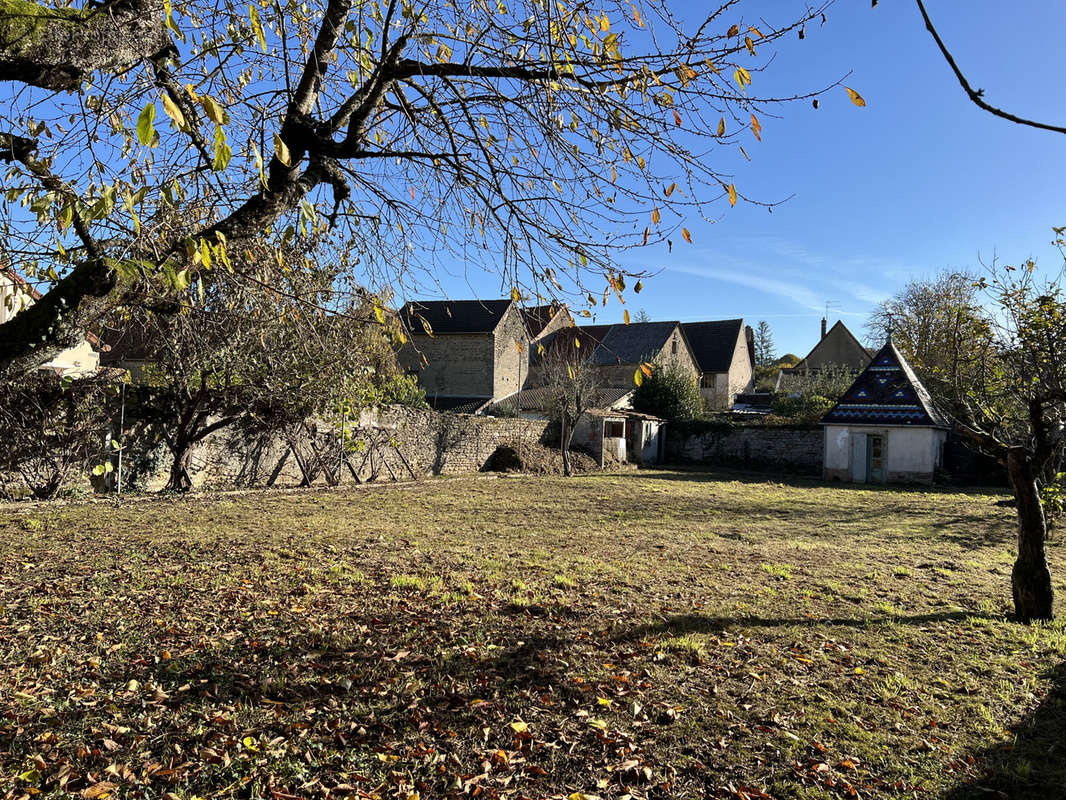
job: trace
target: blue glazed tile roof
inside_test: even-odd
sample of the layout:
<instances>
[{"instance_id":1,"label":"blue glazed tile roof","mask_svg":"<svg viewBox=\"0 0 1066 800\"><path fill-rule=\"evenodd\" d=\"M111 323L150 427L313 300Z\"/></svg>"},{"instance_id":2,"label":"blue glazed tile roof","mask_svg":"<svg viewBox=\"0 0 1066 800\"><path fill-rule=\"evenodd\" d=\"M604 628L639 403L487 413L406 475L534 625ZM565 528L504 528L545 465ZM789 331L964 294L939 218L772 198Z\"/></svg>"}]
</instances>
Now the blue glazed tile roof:
<instances>
[{"instance_id":1,"label":"blue glazed tile roof","mask_svg":"<svg viewBox=\"0 0 1066 800\"><path fill-rule=\"evenodd\" d=\"M936 408L929 394L900 352L889 342L873 357L870 363L822 420L823 424L891 425L921 427L949 427L950 423Z\"/></svg>"}]
</instances>

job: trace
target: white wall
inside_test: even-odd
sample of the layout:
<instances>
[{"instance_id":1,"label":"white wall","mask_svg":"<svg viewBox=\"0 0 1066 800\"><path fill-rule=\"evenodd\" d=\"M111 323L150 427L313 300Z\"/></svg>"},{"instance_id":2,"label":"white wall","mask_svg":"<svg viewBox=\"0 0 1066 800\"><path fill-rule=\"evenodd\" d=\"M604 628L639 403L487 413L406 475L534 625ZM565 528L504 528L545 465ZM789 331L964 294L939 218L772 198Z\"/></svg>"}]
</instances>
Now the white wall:
<instances>
[{"instance_id":1,"label":"white wall","mask_svg":"<svg viewBox=\"0 0 1066 800\"><path fill-rule=\"evenodd\" d=\"M866 436L882 436L885 442L884 447L885 471L887 481L931 481L935 470L941 465L941 447L947 436L946 431L927 427L915 428L827 425L824 430L825 439L824 476L830 479L860 482L865 480Z\"/></svg>"}]
</instances>

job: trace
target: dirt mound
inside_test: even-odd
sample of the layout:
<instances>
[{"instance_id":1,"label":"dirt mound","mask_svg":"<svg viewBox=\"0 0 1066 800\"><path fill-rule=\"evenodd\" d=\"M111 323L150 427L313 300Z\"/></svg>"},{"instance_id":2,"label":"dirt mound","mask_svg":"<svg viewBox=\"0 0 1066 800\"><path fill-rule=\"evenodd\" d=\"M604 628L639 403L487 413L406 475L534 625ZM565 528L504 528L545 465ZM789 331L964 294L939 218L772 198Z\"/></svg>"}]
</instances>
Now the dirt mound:
<instances>
[{"instance_id":1,"label":"dirt mound","mask_svg":"<svg viewBox=\"0 0 1066 800\"><path fill-rule=\"evenodd\" d=\"M496 472L518 472L534 474L563 474L563 467L561 455L557 448L552 448L539 444L532 444L520 442L512 442L499 445L485 464L484 470ZM571 450L571 462L575 472L591 472L599 469L598 463L584 451Z\"/></svg>"}]
</instances>

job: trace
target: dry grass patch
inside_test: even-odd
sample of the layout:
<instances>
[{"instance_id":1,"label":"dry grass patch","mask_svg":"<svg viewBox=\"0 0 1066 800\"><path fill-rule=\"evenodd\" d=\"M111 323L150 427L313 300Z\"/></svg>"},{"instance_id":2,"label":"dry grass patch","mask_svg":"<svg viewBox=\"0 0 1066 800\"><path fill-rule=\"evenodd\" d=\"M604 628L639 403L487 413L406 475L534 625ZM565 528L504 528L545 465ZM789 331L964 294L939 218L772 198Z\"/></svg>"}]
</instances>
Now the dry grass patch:
<instances>
[{"instance_id":1,"label":"dry grass patch","mask_svg":"<svg viewBox=\"0 0 1066 800\"><path fill-rule=\"evenodd\" d=\"M263 494L53 507L6 506L0 524L0 773L10 795L237 797L566 797L575 792L601 797L918 797L1058 796L1066 778L1058 747L1064 734L1066 633L1060 623L1025 627L1008 621L1012 518L994 494L851 488L666 471L562 478L462 478L387 489ZM1066 570L1056 541L1050 543L1053 571Z\"/></svg>"}]
</instances>

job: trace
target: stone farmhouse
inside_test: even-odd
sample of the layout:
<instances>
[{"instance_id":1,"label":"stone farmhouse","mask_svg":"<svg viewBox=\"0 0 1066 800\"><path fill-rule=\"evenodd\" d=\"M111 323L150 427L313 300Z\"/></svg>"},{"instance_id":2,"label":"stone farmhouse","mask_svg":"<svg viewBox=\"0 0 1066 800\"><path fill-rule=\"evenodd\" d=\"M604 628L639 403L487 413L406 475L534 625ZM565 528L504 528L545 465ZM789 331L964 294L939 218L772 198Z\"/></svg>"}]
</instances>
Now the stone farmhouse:
<instances>
[{"instance_id":1,"label":"stone farmhouse","mask_svg":"<svg viewBox=\"0 0 1066 800\"><path fill-rule=\"evenodd\" d=\"M932 483L935 473L944 464L944 450L950 424L934 405L928 392L898 349L890 341L872 357L869 364L831 410L822 419L825 439L824 454L824 478L864 483Z\"/></svg>"},{"instance_id":2,"label":"stone farmhouse","mask_svg":"<svg viewBox=\"0 0 1066 800\"><path fill-rule=\"evenodd\" d=\"M589 357L589 361L601 375L602 384L609 386L633 386L635 373L642 363L665 364L669 362L677 362L697 380L700 371L695 355L680 322L647 322L610 325Z\"/></svg>"},{"instance_id":3,"label":"stone farmhouse","mask_svg":"<svg viewBox=\"0 0 1066 800\"><path fill-rule=\"evenodd\" d=\"M41 368L50 369L62 376L81 377L95 373L99 367L100 357L98 350L100 343L93 334L89 334L75 346L63 351ZM0 266L0 325L30 306L41 296L35 287L12 269Z\"/></svg>"},{"instance_id":4,"label":"stone farmhouse","mask_svg":"<svg viewBox=\"0 0 1066 800\"><path fill-rule=\"evenodd\" d=\"M845 368L857 375L870 363L874 351L864 347L842 321L837 321L827 332L827 321L824 317L821 321L821 336L819 341L805 357L793 367L782 368L779 374L776 391L786 393L790 391L795 382L795 376L800 376L830 368Z\"/></svg>"},{"instance_id":5,"label":"stone farmhouse","mask_svg":"<svg viewBox=\"0 0 1066 800\"><path fill-rule=\"evenodd\" d=\"M573 317L562 307L541 306L523 309L511 299L497 300L468 300L410 301L400 309L400 318L408 333L409 341L398 354L401 367L417 376L431 406L439 410L475 413L491 402L511 395L528 383L532 355L540 342L561 328L573 325Z\"/></svg>"},{"instance_id":6,"label":"stone farmhouse","mask_svg":"<svg viewBox=\"0 0 1066 800\"><path fill-rule=\"evenodd\" d=\"M721 410L731 408L737 395L753 391L755 358L754 335L751 327L745 325L743 319L683 323L682 328L691 346L699 368L701 393L708 405L712 408Z\"/></svg>"}]
</instances>

